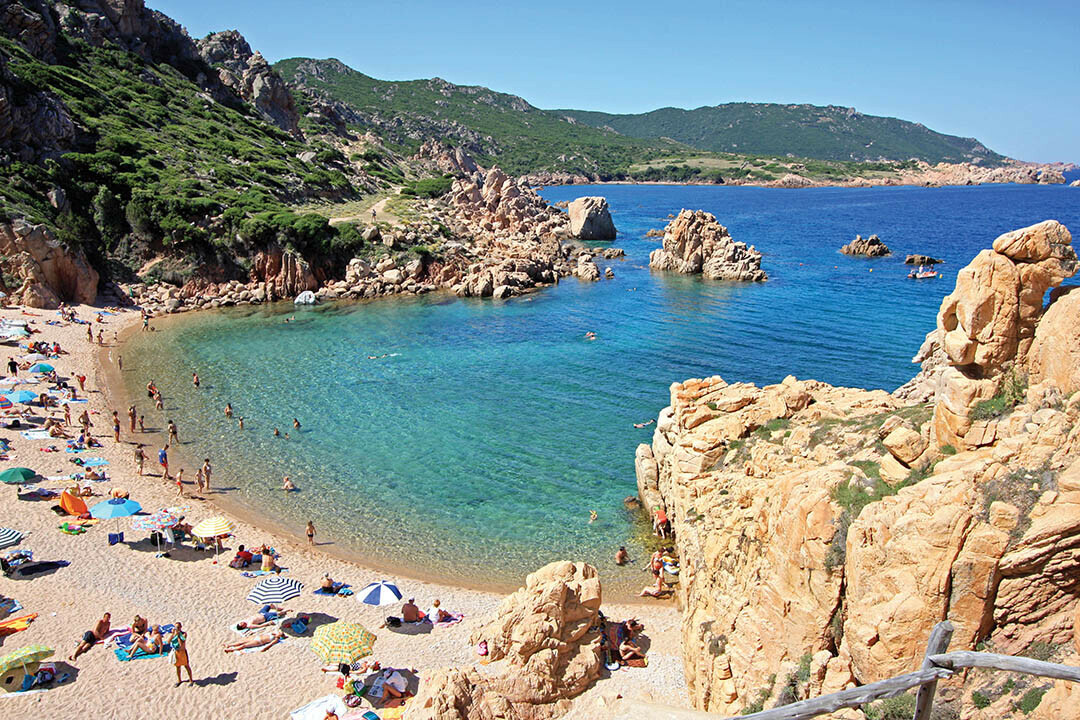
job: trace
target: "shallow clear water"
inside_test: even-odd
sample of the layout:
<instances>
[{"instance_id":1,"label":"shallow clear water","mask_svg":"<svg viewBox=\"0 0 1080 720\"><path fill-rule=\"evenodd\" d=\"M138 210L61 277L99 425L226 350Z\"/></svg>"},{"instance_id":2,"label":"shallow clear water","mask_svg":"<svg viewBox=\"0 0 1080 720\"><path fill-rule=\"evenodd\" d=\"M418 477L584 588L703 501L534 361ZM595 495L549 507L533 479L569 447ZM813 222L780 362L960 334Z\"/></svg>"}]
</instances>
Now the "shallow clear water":
<instances>
[{"instance_id":1,"label":"shallow clear water","mask_svg":"<svg viewBox=\"0 0 1080 720\"><path fill-rule=\"evenodd\" d=\"M559 286L505 302L436 296L301 308L286 305L207 312L179 318L155 334L136 333L125 351L125 379L151 425L177 421L187 457L210 455L216 463L216 485L229 487L232 498L298 533L313 518L320 538L370 563L438 579L505 588L550 559L582 559L601 565L608 591L638 589L646 579L638 569L616 569L609 560L616 546L627 543L638 561L634 537L643 527L623 510L621 500L635 492L634 446L651 440L652 428L634 429L631 424L655 417L675 380L719 374L731 381L776 382L789 374L853 386L893 389L916 372L910 362L958 270L1001 232L1052 217L1080 230L1080 190L1060 187L1001 186L933 189L905 188L786 190L672 186L578 186L544 190L549 201L603 193L611 203L626 259L598 262L615 270L616 279L592 284L566 279ZM648 254L659 242L643 235L683 207L707 209L728 226L734 238L758 246L771 279L761 285L733 285L647 270ZM836 250L856 234L879 233L895 256L877 261L845 257ZM902 261L909 251L944 257L943 279L912 282ZM167 398L164 415L147 405L143 386L153 378ZM220 411L228 400L247 421L243 432ZM278 488L287 472L302 490L287 496ZM198 369L204 386L193 390L190 370ZM295 415L304 425L298 434L289 425ZM273 438L275 425L292 438Z\"/></svg>"}]
</instances>

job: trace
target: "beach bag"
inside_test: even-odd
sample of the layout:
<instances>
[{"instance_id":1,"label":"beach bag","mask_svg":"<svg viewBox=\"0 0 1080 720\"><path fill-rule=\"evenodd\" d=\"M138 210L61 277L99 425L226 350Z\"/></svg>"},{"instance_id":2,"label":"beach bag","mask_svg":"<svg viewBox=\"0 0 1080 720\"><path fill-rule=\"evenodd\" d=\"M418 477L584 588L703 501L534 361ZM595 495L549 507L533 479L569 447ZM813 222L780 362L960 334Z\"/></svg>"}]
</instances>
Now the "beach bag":
<instances>
[{"instance_id":1,"label":"beach bag","mask_svg":"<svg viewBox=\"0 0 1080 720\"><path fill-rule=\"evenodd\" d=\"M388 627L396 628L401 626L402 622L400 618L392 616L388 616L386 619L386 623Z\"/></svg>"},{"instance_id":2,"label":"beach bag","mask_svg":"<svg viewBox=\"0 0 1080 720\"><path fill-rule=\"evenodd\" d=\"M112 546L113 545L120 543L124 541L124 534L121 530L121 532L112 533L108 533L108 545Z\"/></svg>"}]
</instances>

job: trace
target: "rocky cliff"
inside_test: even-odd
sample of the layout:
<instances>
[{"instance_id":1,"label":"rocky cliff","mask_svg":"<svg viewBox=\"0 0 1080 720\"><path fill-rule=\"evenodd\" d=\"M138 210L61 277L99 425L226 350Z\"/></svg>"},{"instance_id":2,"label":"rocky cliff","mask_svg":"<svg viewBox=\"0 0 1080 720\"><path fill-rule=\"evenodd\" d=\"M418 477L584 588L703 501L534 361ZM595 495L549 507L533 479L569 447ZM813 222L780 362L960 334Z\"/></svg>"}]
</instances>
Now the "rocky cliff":
<instances>
[{"instance_id":1,"label":"rocky cliff","mask_svg":"<svg viewBox=\"0 0 1080 720\"><path fill-rule=\"evenodd\" d=\"M8 224L0 224L0 266L5 280L13 280L16 284L6 289L12 302L35 308L56 309L61 302L82 303L93 303L97 296L99 275L90 265L81 250L66 248L46 226L29 224L20 219Z\"/></svg>"},{"instance_id":2,"label":"rocky cliff","mask_svg":"<svg viewBox=\"0 0 1080 720\"><path fill-rule=\"evenodd\" d=\"M712 378L672 384L670 405L660 413L652 443L638 447L636 465L641 498L649 507L662 506L672 520L683 567L675 595L683 610L684 666L693 701L701 709L730 714L822 694L916 669L932 624L947 618L957 627L952 650L987 646L1008 654L1037 654L1076 664L1080 659L1075 629L1080 601L1080 396L1074 395L1080 329L1075 320L1076 294L1058 294L1044 314L1040 300L1071 259L1067 229L1050 222L1002 236L967 268L942 306L942 334L965 327L964 342L949 340L948 372L977 365L986 376L1007 367L1022 368L1029 383L1016 389L1011 403L982 408L997 428L989 441L972 448L949 445L938 435L949 379L940 379L937 399L916 404L879 391L869 392L791 378L764 388ZM1070 688L1027 678L1008 685L992 676L974 674L948 682L940 692L947 706L967 718L1005 717L1025 693L1046 694L1046 706L1028 717L1050 717L1068 701ZM984 712L974 705L973 691L990 705ZM980 275L985 264L1004 271ZM1039 306L1021 310L1025 298Z\"/></svg>"},{"instance_id":3,"label":"rocky cliff","mask_svg":"<svg viewBox=\"0 0 1080 720\"><path fill-rule=\"evenodd\" d=\"M701 273L707 279L738 281L763 281L767 279L766 273L760 268L762 254L753 247L733 240L728 231L710 212L683 210L665 227L662 246L650 253L650 267L659 270L668 270L689 274Z\"/></svg>"}]
</instances>

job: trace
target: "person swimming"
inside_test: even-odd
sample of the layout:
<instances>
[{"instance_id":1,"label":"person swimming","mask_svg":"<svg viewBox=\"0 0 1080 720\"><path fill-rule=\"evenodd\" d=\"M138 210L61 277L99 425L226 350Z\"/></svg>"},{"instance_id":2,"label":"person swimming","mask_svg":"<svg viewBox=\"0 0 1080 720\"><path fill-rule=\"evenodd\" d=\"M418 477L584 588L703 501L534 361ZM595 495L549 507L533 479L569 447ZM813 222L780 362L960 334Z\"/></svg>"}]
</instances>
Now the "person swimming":
<instances>
[{"instance_id":1,"label":"person swimming","mask_svg":"<svg viewBox=\"0 0 1080 720\"><path fill-rule=\"evenodd\" d=\"M634 423L633 426L638 429L643 428L654 423L656 420L651 419L645 422L639 423Z\"/></svg>"}]
</instances>

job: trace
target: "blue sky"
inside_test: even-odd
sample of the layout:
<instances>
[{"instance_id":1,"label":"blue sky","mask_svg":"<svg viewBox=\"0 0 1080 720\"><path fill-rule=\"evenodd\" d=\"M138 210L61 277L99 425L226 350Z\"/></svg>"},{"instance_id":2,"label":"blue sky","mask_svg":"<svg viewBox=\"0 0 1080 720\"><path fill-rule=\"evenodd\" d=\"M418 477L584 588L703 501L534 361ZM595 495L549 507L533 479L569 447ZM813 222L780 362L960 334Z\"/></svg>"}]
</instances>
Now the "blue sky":
<instances>
[{"instance_id":1,"label":"blue sky","mask_svg":"<svg viewBox=\"0 0 1080 720\"><path fill-rule=\"evenodd\" d=\"M1080 3L1076 2L824 2L677 2L625 0L621 2L410 1L371 3L342 0L147 0L147 4L175 18L196 38L214 30L237 29L271 61L293 56L336 57L357 70L381 79L411 79L438 76L459 84L477 84L522 96L537 107L639 112L666 106L690 108L733 101L831 104L916 121L941 132L976 137L996 151L1030 161L1080 160Z\"/></svg>"}]
</instances>

